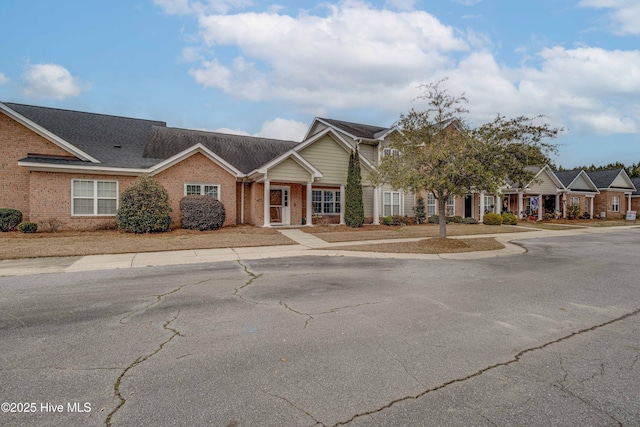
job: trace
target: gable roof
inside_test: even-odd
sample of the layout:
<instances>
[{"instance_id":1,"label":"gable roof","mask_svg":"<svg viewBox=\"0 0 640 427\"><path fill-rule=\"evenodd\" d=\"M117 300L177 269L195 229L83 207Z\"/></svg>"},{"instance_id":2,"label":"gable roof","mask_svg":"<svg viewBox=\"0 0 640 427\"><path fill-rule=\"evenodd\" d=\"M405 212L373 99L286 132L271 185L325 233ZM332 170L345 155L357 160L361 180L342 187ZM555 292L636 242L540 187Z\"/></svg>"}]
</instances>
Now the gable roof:
<instances>
[{"instance_id":1,"label":"gable roof","mask_svg":"<svg viewBox=\"0 0 640 427\"><path fill-rule=\"evenodd\" d=\"M631 189L635 190L634 186L626 172L623 168L616 168L618 169L598 170L600 171L587 172L589 177L597 187L599 189L623 189L627 190ZM614 183L619 176L622 176L623 180L629 184L626 187L614 186Z\"/></svg>"},{"instance_id":2,"label":"gable roof","mask_svg":"<svg viewBox=\"0 0 640 427\"><path fill-rule=\"evenodd\" d=\"M128 167L147 167L158 162L143 158L142 153L148 137L153 126L166 126L165 122L130 118L52 108L10 103L5 103L9 108L85 153L87 153L105 166Z\"/></svg>"},{"instance_id":3,"label":"gable roof","mask_svg":"<svg viewBox=\"0 0 640 427\"><path fill-rule=\"evenodd\" d=\"M245 136L202 131L155 126L144 149L144 157L164 159L171 157L193 146L200 144L219 156L240 171L246 174L254 170L298 145L297 142Z\"/></svg>"},{"instance_id":4,"label":"gable roof","mask_svg":"<svg viewBox=\"0 0 640 427\"><path fill-rule=\"evenodd\" d=\"M633 177L635 178L631 178L631 180L636 189L632 194L632 196L640 196L640 177Z\"/></svg>"},{"instance_id":5,"label":"gable roof","mask_svg":"<svg viewBox=\"0 0 640 427\"><path fill-rule=\"evenodd\" d=\"M597 187L589 177L585 171L581 169L573 169L575 170L563 171L554 171L555 175L566 188L572 190L576 190L584 192L588 192L599 193ZM587 184L591 188L572 188L572 186L575 182L579 182L582 181ZM579 180L580 176L584 179Z\"/></svg>"},{"instance_id":6,"label":"gable roof","mask_svg":"<svg viewBox=\"0 0 640 427\"><path fill-rule=\"evenodd\" d=\"M388 133L392 129L390 128L356 123L324 118L316 118L316 120L335 128L345 133L355 139L377 139Z\"/></svg>"}]
</instances>

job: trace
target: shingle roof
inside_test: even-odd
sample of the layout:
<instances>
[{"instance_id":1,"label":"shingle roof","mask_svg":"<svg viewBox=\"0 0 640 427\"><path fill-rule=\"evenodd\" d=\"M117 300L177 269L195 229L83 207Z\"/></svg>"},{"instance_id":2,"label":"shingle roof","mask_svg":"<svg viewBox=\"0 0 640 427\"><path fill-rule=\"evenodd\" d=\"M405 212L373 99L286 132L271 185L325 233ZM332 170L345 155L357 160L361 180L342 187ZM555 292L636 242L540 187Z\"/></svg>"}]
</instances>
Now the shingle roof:
<instances>
[{"instance_id":1,"label":"shingle roof","mask_svg":"<svg viewBox=\"0 0 640 427\"><path fill-rule=\"evenodd\" d=\"M609 188L613 182L623 169L619 168L617 169L612 169L589 172L586 172L590 178L594 183L598 189Z\"/></svg>"},{"instance_id":2,"label":"shingle roof","mask_svg":"<svg viewBox=\"0 0 640 427\"><path fill-rule=\"evenodd\" d=\"M635 178L631 178L631 179L633 183L637 190L632 193L633 196L640 196L640 177L633 177Z\"/></svg>"},{"instance_id":3,"label":"shingle roof","mask_svg":"<svg viewBox=\"0 0 640 427\"><path fill-rule=\"evenodd\" d=\"M568 187L576 178L580 173L582 169L573 169L575 170L565 171L554 171L554 173L564 186L568 188Z\"/></svg>"},{"instance_id":4,"label":"shingle roof","mask_svg":"<svg viewBox=\"0 0 640 427\"><path fill-rule=\"evenodd\" d=\"M298 142L271 139L183 129L163 127L153 127L148 143L144 150L144 157L160 158L166 159L195 145L201 144L244 173L248 173L252 171L296 146Z\"/></svg>"},{"instance_id":5,"label":"shingle roof","mask_svg":"<svg viewBox=\"0 0 640 427\"><path fill-rule=\"evenodd\" d=\"M342 121L332 119L320 118L325 122L358 138L374 139L391 129L389 128L355 123Z\"/></svg>"},{"instance_id":6,"label":"shingle roof","mask_svg":"<svg viewBox=\"0 0 640 427\"><path fill-rule=\"evenodd\" d=\"M143 152L152 128L166 126L166 122L130 118L60 109L9 103L5 103L8 107L75 146L100 161L106 166L128 167L132 168L149 167L159 161L142 157Z\"/></svg>"}]
</instances>

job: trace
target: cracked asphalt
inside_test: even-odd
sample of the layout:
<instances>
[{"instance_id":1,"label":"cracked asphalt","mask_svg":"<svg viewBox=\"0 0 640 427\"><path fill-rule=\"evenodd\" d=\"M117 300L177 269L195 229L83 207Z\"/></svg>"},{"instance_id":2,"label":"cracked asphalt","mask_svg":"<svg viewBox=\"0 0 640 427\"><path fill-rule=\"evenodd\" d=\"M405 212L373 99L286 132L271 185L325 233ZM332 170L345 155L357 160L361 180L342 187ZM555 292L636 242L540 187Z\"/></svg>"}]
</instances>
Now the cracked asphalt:
<instances>
[{"instance_id":1,"label":"cracked asphalt","mask_svg":"<svg viewBox=\"0 0 640 427\"><path fill-rule=\"evenodd\" d=\"M453 261L397 260L327 257L309 257L12 277L0 277L0 402L36 403L36 413L0 413L0 425L17 426L420 426L640 426L640 282L638 275L640 232L632 230L623 233L538 239L522 241L529 253L509 257ZM90 412L67 412L67 403L90 403ZM40 409L46 403L65 406L62 412L51 413Z\"/></svg>"}]
</instances>

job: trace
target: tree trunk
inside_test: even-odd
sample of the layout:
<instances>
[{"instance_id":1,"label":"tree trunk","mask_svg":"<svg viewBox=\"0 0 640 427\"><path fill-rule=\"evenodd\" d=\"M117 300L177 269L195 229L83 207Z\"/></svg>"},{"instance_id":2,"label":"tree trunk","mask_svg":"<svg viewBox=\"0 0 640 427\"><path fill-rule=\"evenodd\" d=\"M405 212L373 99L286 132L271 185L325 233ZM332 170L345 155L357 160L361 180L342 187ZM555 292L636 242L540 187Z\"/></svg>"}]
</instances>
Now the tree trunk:
<instances>
[{"instance_id":1,"label":"tree trunk","mask_svg":"<svg viewBox=\"0 0 640 427\"><path fill-rule=\"evenodd\" d=\"M441 197L438 201L439 225L439 238L447 238L446 229L446 222L447 224L446 215L446 204L448 197Z\"/></svg>"}]
</instances>

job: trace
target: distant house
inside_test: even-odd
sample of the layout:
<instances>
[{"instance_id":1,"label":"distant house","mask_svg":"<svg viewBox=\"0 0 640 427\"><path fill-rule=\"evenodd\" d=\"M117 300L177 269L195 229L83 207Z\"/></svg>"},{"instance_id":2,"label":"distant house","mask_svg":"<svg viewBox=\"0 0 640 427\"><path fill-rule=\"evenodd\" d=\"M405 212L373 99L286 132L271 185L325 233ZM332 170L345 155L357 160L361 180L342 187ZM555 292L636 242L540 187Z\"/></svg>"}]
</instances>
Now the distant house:
<instances>
[{"instance_id":1,"label":"distant house","mask_svg":"<svg viewBox=\"0 0 640 427\"><path fill-rule=\"evenodd\" d=\"M618 219L625 218L626 210L631 210L632 200L632 195L637 189L626 172L622 167L618 169L614 169L590 172L587 172L588 176L597 187L600 193L594 197L595 208L595 215L612 219Z\"/></svg>"},{"instance_id":2,"label":"distant house","mask_svg":"<svg viewBox=\"0 0 640 427\"><path fill-rule=\"evenodd\" d=\"M567 208L573 206L577 206L580 214L587 213L591 219L594 215L595 197L600 193L596 185L585 171L581 169L566 171L558 171L554 172L557 177L567 190L564 195L563 200L563 217L567 218Z\"/></svg>"},{"instance_id":3,"label":"distant house","mask_svg":"<svg viewBox=\"0 0 640 427\"><path fill-rule=\"evenodd\" d=\"M635 178L631 178L632 182L634 185L636 189L632 194L631 197L632 202L631 203L631 210L636 212L640 211L640 177L633 177Z\"/></svg>"}]
</instances>

